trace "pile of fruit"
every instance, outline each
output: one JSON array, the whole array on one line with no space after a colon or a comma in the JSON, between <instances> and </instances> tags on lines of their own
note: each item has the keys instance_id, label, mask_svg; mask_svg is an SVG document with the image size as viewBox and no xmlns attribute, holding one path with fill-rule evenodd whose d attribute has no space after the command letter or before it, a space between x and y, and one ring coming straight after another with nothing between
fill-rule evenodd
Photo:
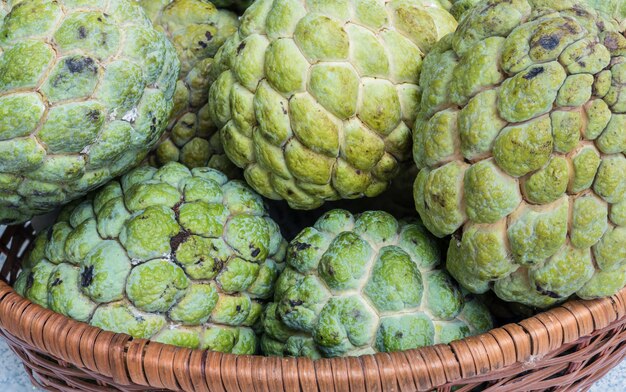
<instances>
[{"instance_id":1,"label":"pile of fruit","mask_svg":"<svg viewBox=\"0 0 626 392\"><path fill-rule=\"evenodd\" d=\"M319 358L405 350L451 341L487 331L496 325L495 309L509 302L512 309L544 309L575 297L586 299L613 295L626 285L626 6L620 1L568 0L305 0L211 1L206 0L1 0L0 5L0 224L21 224L40 214L59 211L55 223L37 235L15 284L16 291L36 304L99 328L177 346L235 353Z\"/></svg>"}]
</instances>

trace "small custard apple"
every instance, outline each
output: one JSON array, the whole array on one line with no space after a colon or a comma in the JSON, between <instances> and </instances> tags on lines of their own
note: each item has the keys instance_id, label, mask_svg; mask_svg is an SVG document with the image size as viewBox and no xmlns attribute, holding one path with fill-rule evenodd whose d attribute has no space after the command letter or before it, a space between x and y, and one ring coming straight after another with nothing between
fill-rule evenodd
<instances>
[{"instance_id":1,"label":"small custard apple","mask_svg":"<svg viewBox=\"0 0 626 392\"><path fill-rule=\"evenodd\" d=\"M208 114L208 92L210 85L209 72L213 63L213 57L219 48L237 29L239 23L236 15L228 11L218 10L209 0L138 0L158 30L162 30L174 45L181 63L181 69L174 96L174 107L169 125L154 153L149 157L152 165L159 166L171 161L178 161L190 168L210 166L230 175L234 175L238 171L225 155L219 139L219 134Z\"/></svg>"},{"instance_id":2,"label":"small custard apple","mask_svg":"<svg viewBox=\"0 0 626 392\"><path fill-rule=\"evenodd\" d=\"M255 1L253 0L211 0L212 3L216 5L216 7L226 9L230 9L241 14Z\"/></svg>"},{"instance_id":3,"label":"small custard apple","mask_svg":"<svg viewBox=\"0 0 626 392\"><path fill-rule=\"evenodd\" d=\"M333 210L322 216L313 227L305 228L289 245L286 259L287 267L281 274L276 285L275 301L266 308L263 319L262 351L267 355L316 357L353 356L410 349L440 343L445 343L489 330L492 326L492 319L488 310L482 303L464 294L446 272L438 268L440 257L438 245L435 240L418 221L399 222L390 214L380 211L370 211L354 216L346 210Z\"/></svg>"},{"instance_id":4,"label":"small custard apple","mask_svg":"<svg viewBox=\"0 0 626 392\"><path fill-rule=\"evenodd\" d=\"M414 128L414 158L420 171L413 186L416 208L428 229L439 237L457 233L449 248L447 269L464 287L475 293L483 293L492 288L501 299L537 307L548 307L575 294L585 299L611 295L626 285L626 93L626 39L619 33L614 21L600 16L582 0L488 0L480 3L466 15L455 33L441 40L437 47L425 58L420 83L423 92L420 112Z\"/></svg>"},{"instance_id":5,"label":"small custard apple","mask_svg":"<svg viewBox=\"0 0 626 392\"><path fill-rule=\"evenodd\" d=\"M20 223L37 214L44 213L81 196L137 165L157 143L168 123L179 65L175 50L163 34L156 31L140 7L125 0L74 1L66 0L25 0L12 3L13 7L0 25L0 223Z\"/></svg>"},{"instance_id":6,"label":"small custard apple","mask_svg":"<svg viewBox=\"0 0 626 392\"><path fill-rule=\"evenodd\" d=\"M449 13L432 0L257 0L245 13L238 31L218 52L212 73L217 73L209 95L210 114L220 129L226 155L243 170L247 182L262 195L272 199L284 199L295 209L313 209L330 200L377 196L384 191L402 163L410 159L411 127L415 119L420 94L417 85L423 56L440 38L456 28L457 23Z\"/></svg>"},{"instance_id":7,"label":"small custard apple","mask_svg":"<svg viewBox=\"0 0 626 392\"><path fill-rule=\"evenodd\" d=\"M188 169L181 164L172 162L160 168L140 167L116 181L111 182L89 198L66 208L52 227L38 235L26 264L15 285L17 292L34 302L64 315L106 330L184 347L245 354L254 354L258 346L254 328L260 319L263 300L271 298L275 281L282 267L286 246L277 224L268 217L261 198L241 181L229 181L221 172L206 168Z\"/></svg>"}]
</instances>

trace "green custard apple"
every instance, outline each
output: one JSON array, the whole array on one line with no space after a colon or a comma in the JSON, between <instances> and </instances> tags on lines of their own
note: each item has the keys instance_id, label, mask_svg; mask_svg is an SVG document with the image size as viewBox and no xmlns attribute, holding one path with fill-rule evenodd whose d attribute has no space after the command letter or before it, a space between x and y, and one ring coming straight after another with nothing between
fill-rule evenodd
<instances>
[{"instance_id":1,"label":"green custard apple","mask_svg":"<svg viewBox=\"0 0 626 392\"><path fill-rule=\"evenodd\" d=\"M174 109L167 129L150 159L151 164L159 166L171 161L178 161L190 168L203 167L213 167L229 175L235 175L238 170L224 154L217 129L208 115L208 92L210 85L209 72L213 63L213 57L219 48L237 29L239 23L236 15L228 11L218 10L209 0L138 0L158 30L162 30L174 45L181 63L181 69L174 96Z\"/></svg>"},{"instance_id":2,"label":"green custard apple","mask_svg":"<svg viewBox=\"0 0 626 392\"><path fill-rule=\"evenodd\" d=\"M226 155L244 171L247 182L262 195L271 199L284 199L295 209L313 209L330 200L370 197L382 193L399 171L399 166L410 159L411 127L415 119L420 93L417 85L423 56L439 39L456 28L457 23L449 13L430 0L258 0L244 13L239 31L218 51L213 71L217 75L209 93L209 112L220 130Z\"/></svg>"},{"instance_id":3,"label":"green custard apple","mask_svg":"<svg viewBox=\"0 0 626 392\"><path fill-rule=\"evenodd\" d=\"M323 215L314 226L304 229L290 244L287 251L287 267L281 274L276 285L275 301L266 308L263 319L262 351L267 355L320 357L352 356L404 350L451 341L492 329L492 318L487 308L477 300L465 295L446 272L438 268L440 257L438 245L435 240L418 221L398 221L386 212L370 211L354 216L346 210L333 210Z\"/></svg>"},{"instance_id":4,"label":"green custard apple","mask_svg":"<svg viewBox=\"0 0 626 392\"><path fill-rule=\"evenodd\" d=\"M206 168L188 169L179 163L172 162L160 168L141 167L110 183L88 198L64 209L54 225L38 235L26 264L15 285L17 292L34 302L64 315L106 330L178 346L253 355L258 346L253 328L258 324L264 301L271 298L278 273L282 268L286 245L276 223L268 217L262 199L241 181L229 181L221 172Z\"/></svg>"},{"instance_id":5,"label":"green custard apple","mask_svg":"<svg viewBox=\"0 0 626 392\"><path fill-rule=\"evenodd\" d=\"M244 12L255 0L212 0L210 1L219 8L230 9L240 14Z\"/></svg>"},{"instance_id":6,"label":"green custard apple","mask_svg":"<svg viewBox=\"0 0 626 392\"><path fill-rule=\"evenodd\" d=\"M537 307L548 307L575 294L586 299L612 295L626 284L626 96L626 40L619 32L615 22L599 15L582 0L488 0L480 3L466 15L455 33L441 40L437 47L425 58L420 83L423 92L420 113L414 129L414 158L420 171L414 185L416 207L425 225L437 236L456 234L448 249L447 269L469 291L480 294L492 288L501 299Z\"/></svg>"},{"instance_id":7,"label":"green custard apple","mask_svg":"<svg viewBox=\"0 0 626 392\"><path fill-rule=\"evenodd\" d=\"M170 115L179 65L175 50L163 34L156 31L140 7L125 0L74 1L66 0L24 0L11 2L13 6L0 25L0 223L8 224L26 221L36 214L44 213L81 196L136 166L156 144L164 131Z\"/></svg>"}]
</instances>

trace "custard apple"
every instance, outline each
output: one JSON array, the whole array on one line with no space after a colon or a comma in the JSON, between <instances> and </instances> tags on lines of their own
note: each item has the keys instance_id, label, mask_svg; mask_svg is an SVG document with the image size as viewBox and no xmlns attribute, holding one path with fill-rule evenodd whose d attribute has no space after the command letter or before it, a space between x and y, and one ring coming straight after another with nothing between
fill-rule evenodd
<instances>
[{"instance_id":1,"label":"custard apple","mask_svg":"<svg viewBox=\"0 0 626 392\"><path fill-rule=\"evenodd\" d=\"M305 228L289 245L286 259L287 267L281 274L276 285L275 301L266 308L263 319L262 351L268 355L278 355L319 357L349 356L404 350L451 341L492 329L492 318L487 308L481 303L464 294L446 272L438 268L441 253L435 240L418 221L399 222L390 214L379 211L370 211L354 216L346 210L333 210L322 216L313 227Z\"/></svg>"},{"instance_id":2,"label":"custard apple","mask_svg":"<svg viewBox=\"0 0 626 392\"><path fill-rule=\"evenodd\" d=\"M179 65L175 50L164 35L155 30L141 8L125 0L76 1L64 0L26 0L14 3L0 27L0 223L16 223L26 221L36 214L47 212L82 195L130 169L143 160L162 135L169 118Z\"/></svg>"},{"instance_id":3,"label":"custard apple","mask_svg":"<svg viewBox=\"0 0 626 392\"><path fill-rule=\"evenodd\" d=\"M285 199L294 209L315 209L328 200L380 195L399 170L399 165L410 158L411 127L415 117L420 94L417 85L423 55L443 36L456 28L456 21L448 12L430 0L293 0L258 0L245 12L239 30L218 52L213 70L217 75L209 93L209 113L221 129L222 140L227 156L238 166L245 169L245 178L254 189L270 199Z\"/></svg>"},{"instance_id":4,"label":"custard apple","mask_svg":"<svg viewBox=\"0 0 626 392\"><path fill-rule=\"evenodd\" d=\"M416 207L425 225L437 236L456 234L448 250L447 269L464 287L475 293L484 293L492 287L500 298L537 307L547 307L576 294L583 299L612 295L626 284L626 90L626 39L618 33L615 23L600 16L582 0L488 0L480 3L466 15L455 33L443 39L424 61L420 84L423 91L420 113L414 129L414 158L420 171L413 185Z\"/></svg>"},{"instance_id":5,"label":"custard apple","mask_svg":"<svg viewBox=\"0 0 626 392\"><path fill-rule=\"evenodd\" d=\"M215 4L218 8L230 9L239 13L243 13L255 0L211 0L211 2Z\"/></svg>"},{"instance_id":6,"label":"custard apple","mask_svg":"<svg viewBox=\"0 0 626 392\"><path fill-rule=\"evenodd\" d=\"M91 197L65 209L52 227L38 235L27 262L15 285L17 292L34 302L64 315L106 330L179 346L245 354L256 353L257 339L253 329L262 313L262 300L271 298L275 281L282 267L286 246L276 223L268 217L262 199L241 181L228 181L225 175L213 169L199 168L191 170L174 161L160 168L140 167L116 181L110 182Z\"/></svg>"},{"instance_id":7,"label":"custard apple","mask_svg":"<svg viewBox=\"0 0 626 392\"><path fill-rule=\"evenodd\" d=\"M150 157L150 162L157 167L171 161L178 161L190 168L210 166L234 177L239 170L225 157L217 130L208 114L208 91L210 86L209 71L212 65L214 55L227 38L236 31L239 23L236 15L228 11L217 10L213 4L207 0L138 0L158 30L163 30L174 46L181 62L181 69L174 96L174 108L169 125L154 153Z\"/></svg>"}]
</instances>

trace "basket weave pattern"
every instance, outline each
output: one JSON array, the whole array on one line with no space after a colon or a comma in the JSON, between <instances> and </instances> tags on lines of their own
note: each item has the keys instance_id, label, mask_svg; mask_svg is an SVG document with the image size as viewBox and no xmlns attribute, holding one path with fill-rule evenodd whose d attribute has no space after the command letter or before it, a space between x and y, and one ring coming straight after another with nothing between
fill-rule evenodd
<instances>
[{"instance_id":1,"label":"basket weave pattern","mask_svg":"<svg viewBox=\"0 0 626 392\"><path fill-rule=\"evenodd\" d=\"M10 227L0 237L0 254L7 256L0 275L0 334L22 360L35 386L51 391L157 391L161 390L208 391L338 391L409 391L428 390L449 391L456 386L461 386L457 391L577 391L586 389L626 357L626 288L612 298L590 301L571 301L561 306L516 324L509 324L482 335L442 345L395 353L370 356L318 360L231 355L213 352L178 348L101 330L69 319L25 300L13 291L9 284L14 282L19 270L21 257L32 238L32 228L27 225L23 227Z\"/></svg>"}]
</instances>

